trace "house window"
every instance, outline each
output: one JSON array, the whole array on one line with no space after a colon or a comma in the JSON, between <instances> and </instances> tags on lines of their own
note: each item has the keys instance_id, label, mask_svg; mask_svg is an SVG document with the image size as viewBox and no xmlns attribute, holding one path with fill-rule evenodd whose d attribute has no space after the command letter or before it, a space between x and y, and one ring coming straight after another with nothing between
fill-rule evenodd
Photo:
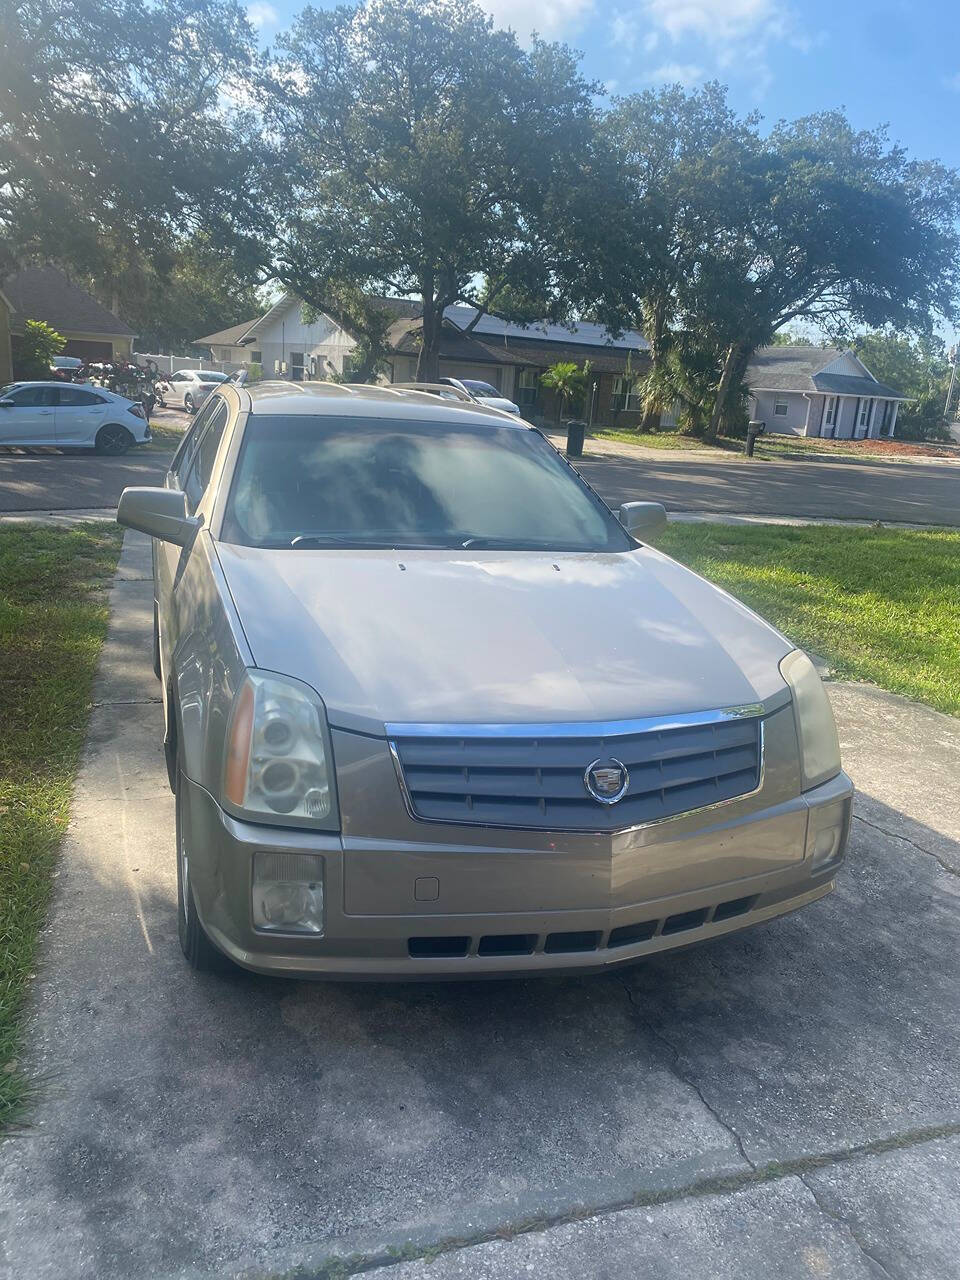
<instances>
[{"instance_id":1,"label":"house window","mask_svg":"<svg viewBox=\"0 0 960 1280\"><path fill-rule=\"evenodd\" d=\"M827 396L824 420L824 426L832 427L835 425L837 398L836 396Z\"/></svg>"},{"instance_id":2,"label":"house window","mask_svg":"<svg viewBox=\"0 0 960 1280\"><path fill-rule=\"evenodd\" d=\"M774 407L774 415L778 417L786 417L788 414L788 402L784 399L779 397L775 400Z\"/></svg>"},{"instance_id":3,"label":"house window","mask_svg":"<svg viewBox=\"0 0 960 1280\"><path fill-rule=\"evenodd\" d=\"M865 436L869 428L870 414L873 403L873 399L868 398L860 400L860 405L857 422L857 427L860 434Z\"/></svg>"},{"instance_id":4,"label":"house window","mask_svg":"<svg viewBox=\"0 0 960 1280\"><path fill-rule=\"evenodd\" d=\"M251 353L251 362L258 365L262 365L263 361L262 351L258 350L253 350Z\"/></svg>"},{"instance_id":5,"label":"house window","mask_svg":"<svg viewBox=\"0 0 960 1280\"><path fill-rule=\"evenodd\" d=\"M610 400L610 408L615 411L640 411L642 407L642 399L636 383L633 379L620 374L613 379L613 389Z\"/></svg>"},{"instance_id":6,"label":"house window","mask_svg":"<svg viewBox=\"0 0 960 1280\"><path fill-rule=\"evenodd\" d=\"M884 401L880 429L880 435L888 435L892 416L893 401Z\"/></svg>"},{"instance_id":7,"label":"house window","mask_svg":"<svg viewBox=\"0 0 960 1280\"><path fill-rule=\"evenodd\" d=\"M539 389L539 371L530 367L519 371L515 387L515 401L520 408L535 406Z\"/></svg>"},{"instance_id":8,"label":"house window","mask_svg":"<svg viewBox=\"0 0 960 1280\"><path fill-rule=\"evenodd\" d=\"M298 382L303 381L304 375L304 352L291 352L290 357L290 372L292 380Z\"/></svg>"}]
</instances>

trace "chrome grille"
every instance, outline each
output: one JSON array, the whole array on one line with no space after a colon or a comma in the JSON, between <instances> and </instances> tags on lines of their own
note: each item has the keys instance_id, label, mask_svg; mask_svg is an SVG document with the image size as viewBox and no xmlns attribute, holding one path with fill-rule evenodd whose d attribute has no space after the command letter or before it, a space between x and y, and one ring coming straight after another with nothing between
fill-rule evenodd
<instances>
[{"instance_id":1,"label":"chrome grille","mask_svg":"<svg viewBox=\"0 0 960 1280\"><path fill-rule=\"evenodd\" d=\"M762 766L762 721L757 715L604 736L516 736L518 732L457 736L412 732L413 726L391 726L391 748L412 813L420 819L453 823L560 830L612 831L653 822L752 793L760 786ZM625 765L630 781L623 798L613 805L601 804L586 789L584 774L592 762L613 760Z\"/></svg>"}]
</instances>

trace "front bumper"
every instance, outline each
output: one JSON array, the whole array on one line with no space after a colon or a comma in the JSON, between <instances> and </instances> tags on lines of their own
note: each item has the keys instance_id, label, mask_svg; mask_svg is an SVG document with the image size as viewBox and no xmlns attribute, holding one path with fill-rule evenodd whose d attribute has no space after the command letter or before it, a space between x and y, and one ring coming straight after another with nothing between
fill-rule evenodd
<instances>
[{"instance_id":1,"label":"front bumper","mask_svg":"<svg viewBox=\"0 0 960 1280\"><path fill-rule=\"evenodd\" d=\"M186 780L183 812L195 902L207 935L236 963L261 974L334 979L436 979L601 971L659 952L714 938L792 912L830 893L844 856L852 808L853 785L843 773L827 784L748 818L716 821L695 831L663 824L654 841L596 855L591 864L571 853L569 875L564 874L564 850L541 851L421 843L347 840L338 835L250 824L225 814L206 790ZM324 858L324 936L262 933L251 924L253 854L265 851L315 853ZM717 848L738 843L759 849L795 848L795 855L763 873L724 879ZM499 865L504 882L521 862L530 872L518 881L518 909L510 909L509 892L492 896L484 886ZM356 883L366 875L391 891L373 908ZM834 827L839 833L828 859L814 865L819 835ZM452 885L450 904L421 896L442 883ZM711 883L690 884L701 852ZM544 885L538 901L530 897L539 877Z\"/></svg>"}]
</instances>

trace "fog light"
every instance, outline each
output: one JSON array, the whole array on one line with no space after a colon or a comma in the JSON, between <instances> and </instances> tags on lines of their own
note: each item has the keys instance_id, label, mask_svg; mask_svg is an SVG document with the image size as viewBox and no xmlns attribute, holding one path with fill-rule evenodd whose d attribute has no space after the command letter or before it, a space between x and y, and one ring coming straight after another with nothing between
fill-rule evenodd
<instances>
[{"instance_id":1,"label":"fog light","mask_svg":"<svg viewBox=\"0 0 960 1280\"><path fill-rule=\"evenodd\" d=\"M252 912L254 927L260 930L305 933L321 936L323 929L323 858L317 854L271 853L255 853L252 898Z\"/></svg>"},{"instance_id":2,"label":"fog light","mask_svg":"<svg viewBox=\"0 0 960 1280\"><path fill-rule=\"evenodd\" d=\"M816 836L811 854L811 865L815 868L833 860L839 849L842 828L834 827L818 831Z\"/></svg>"},{"instance_id":3,"label":"fog light","mask_svg":"<svg viewBox=\"0 0 960 1280\"><path fill-rule=\"evenodd\" d=\"M806 853L813 871L839 860L843 855L849 823L850 805L846 799L835 801L825 805L812 807L810 811L806 844Z\"/></svg>"}]
</instances>

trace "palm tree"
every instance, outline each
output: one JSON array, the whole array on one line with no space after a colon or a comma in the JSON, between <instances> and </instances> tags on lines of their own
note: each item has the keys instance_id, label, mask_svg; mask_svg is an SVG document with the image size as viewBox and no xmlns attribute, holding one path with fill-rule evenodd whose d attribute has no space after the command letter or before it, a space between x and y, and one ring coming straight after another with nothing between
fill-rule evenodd
<instances>
[{"instance_id":1,"label":"palm tree","mask_svg":"<svg viewBox=\"0 0 960 1280\"><path fill-rule=\"evenodd\" d=\"M590 364L587 360L582 369L573 361L557 363L545 370L541 378L541 384L557 393L560 399L560 419L564 416L569 400L579 400L589 382Z\"/></svg>"}]
</instances>

